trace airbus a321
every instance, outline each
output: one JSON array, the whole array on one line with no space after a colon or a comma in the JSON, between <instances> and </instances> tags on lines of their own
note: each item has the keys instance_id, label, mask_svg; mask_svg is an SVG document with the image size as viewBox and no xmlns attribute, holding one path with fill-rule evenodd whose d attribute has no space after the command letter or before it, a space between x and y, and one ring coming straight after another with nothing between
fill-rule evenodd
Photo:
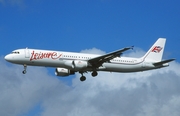
<instances>
[{"instance_id":1,"label":"airbus a321","mask_svg":"<svg viewBox=\"0 0 180 116\"><path fill-rule=\"evenodd\" d=\"M92 54L78 53L73 52L55 51L48 50L32 49L24 48L26 49L18 49L13 51L9 54L5 56L5 60L12 63L23 65L24 69L22 72L24 75L26 72L27 66L40 66L51 67L55 67L55 75L60 76L67 76L75 74L75 72L79 72L82 76L80 78L81 82L86 80L86 78L83 74L87 72L91 72L92 76L94 77L98 75L98 71L119 72L136 72L149 70L156 69L169 66L168 62L175 60L175 59L162 60L163 53L165 46L166 39L164 38L159 38L154 44L148 51L145 55L140 58L125 57L121 57L122 53L128 50L133 48L133 46L131 47L126 47L122 49L103 55Z\"/></svg>"}]
</instances>

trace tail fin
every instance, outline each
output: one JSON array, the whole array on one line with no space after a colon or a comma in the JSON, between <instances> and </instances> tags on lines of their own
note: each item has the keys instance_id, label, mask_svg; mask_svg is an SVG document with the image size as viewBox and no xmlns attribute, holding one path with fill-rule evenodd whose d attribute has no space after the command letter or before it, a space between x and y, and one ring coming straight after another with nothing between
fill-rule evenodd
<instances>
[{"instance_id":1,"label":"tail fin","mask_svg":"<svg viewBox=\"0 0 180 116\"><path fill-rule=\"evenodd\" d=\"M158 62L162 60L163 52L165 47L166 39L164 38L159 38L149 50L142 58L147 61L153 61Z\"/></svg>"}]
</instances>

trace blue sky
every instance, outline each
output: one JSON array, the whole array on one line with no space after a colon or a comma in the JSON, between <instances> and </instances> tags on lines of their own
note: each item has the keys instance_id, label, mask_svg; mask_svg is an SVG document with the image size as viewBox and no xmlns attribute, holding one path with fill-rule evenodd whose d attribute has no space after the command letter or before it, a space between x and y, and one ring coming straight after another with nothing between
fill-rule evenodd
<instances>
[{"instance_id":1,"label":"blue sky","mask_svg":"<svg viewBox=\"0 0 180 116\"><path fill-rule=\"evenodd\" d=\"M105 52L109 52L129 46L134 45L135 47L133 54L147 51L152 44L160 37L165 37L167 40L164 58L176 58L176 64L173 65L172 71L179 66L179 55L180 47L179 49L180 27L180 6L179 8L180 1L176 0L171 1L167 0L145 0L128 0L130 1L122 0L75 0L77 1L69 0L56 0L52 1L44 0L0 0L0 40L1 44L0 46L1 64L6 67L8 73L8 68L16 75L15 77L21 80L22 75L18 76L22 69L22 66L16 66L8 63L3 60L3 57L10 52L15 49L28 47L31 48L45 49L80 52L81 50L96 48ZM67 83L71 83L73 87L77 87L75 90L81 87L84 87L88 89L92 86L78 85L76 80L79 81L78 74L69 78L64 79L60 79L54 76L54 69L48 68L37 68L37 69L30 68L30 72L33 72L38 69L43 74L40 76L36 76L40 79L36 82L33 79L24 83L30 82L34 83L40 82L42 75L54 83L63 83L63 91L67 89L69 93L74 92ZM45 116L52 113L51 110L46 107L48 103L43 102L50 98L32 96L28 98L34 102L13 115L18 116L26 115L27 116L32 116L40 115ZM67 102L74 102L73 99L63 101L64 105ZM76 113L80 110L75 109L67 115L72 115L74 110ZM63 108L55 103L51 102L51 106L57 106ZM43 83L40 90L48 83L46 82ZM93 112L96 112L95 115L100 115L91 107ZM170 104L176 98L174 98L168 103ZM180 76L176 74L177 77L178 81ZM164 86L170 85L167 82ZM2 76L6 72L1 72ZM91 110L86 110L85 114ZM116 73L114 78L118 77ZM34 88L29 85L28 88ZM126 53L130 54L133 52L128 52ZM105 82L110 88L110 85ZM174 96L175 92L171 95ZM155 83L155 80L151 81ZM57 85L58 88L61 85ZM56 96L60 96L58 93ZM79 107L83 107L81 104ZM167 104L162 104L166 106Z\"/></svg>"},{"instance_id":2,"label":"blue sky","mask_svg":"<svg viewBox=\"0 0 180 116\"><path fill-rule=\"evenodd\" d=\"M57 0L49 2L50 1L34 0L30 1L24 0L9 0L5 1L1 0L1 4L0 11L1 16L0 20L1 22L0 29L1 33L0 37L3 43L7 43L12 47L5 47L8 45L6 44L1 45L2 49L6 48L7 49L2 51L2 56L14 49L27 47L32 48L53 49L58 50L62 50L75 51L79 52L80 50L94 47L108 52L124 47L131 45L135 45L136 47L140 47L146 50L150 47L157 38L162 37L166 37L168 42L166 50L172 52L172 56L176 58L178 48L178 44L180 28L179 3L178 1L116 1L107 0L89 1L84 1L80 0L76 1L69 0L65 1Z\"/></svg>"}]
</instances>

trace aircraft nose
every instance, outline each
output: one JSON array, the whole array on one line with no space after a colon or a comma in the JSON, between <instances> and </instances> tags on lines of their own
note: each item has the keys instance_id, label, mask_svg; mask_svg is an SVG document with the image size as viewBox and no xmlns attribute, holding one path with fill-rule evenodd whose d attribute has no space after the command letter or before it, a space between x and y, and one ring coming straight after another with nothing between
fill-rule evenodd
<instances>
[{"instance_id":1,"label":"aircraft nose","mask_svg":"<svg viewBox=\"0 0 180 116\"><path fill-rule=\"evenodd\" d=\"M7 61L11 61L12 59L13 58L9 56L11 55L7 55L3 58Z\"/></svg>"}]
</instances>

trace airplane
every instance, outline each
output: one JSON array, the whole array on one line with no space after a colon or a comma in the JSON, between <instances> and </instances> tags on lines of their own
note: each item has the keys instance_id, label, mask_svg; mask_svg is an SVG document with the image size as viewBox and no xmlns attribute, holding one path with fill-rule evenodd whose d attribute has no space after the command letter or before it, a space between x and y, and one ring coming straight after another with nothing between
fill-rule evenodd
<instances>
[{"instance_id":1,"label":"airplane","mask_svg":"<svg viewBox=\"0 0 180 116\"><path fill-rule=\"evenodd\" d=\"M98 71L118 72L125 73L133 72L137 72L155 69L161 68L169 66L168 62L175 60L175 59L162 60L163 53L165 48L166 38L159 38L154 44L148 51L145 55L139 58L125 57L121 57L122 53L130 49L133 49L133 46L129 47L126 47L113 52L108 53L104 55L91 54L83 53L70 52L58 51L45 50L35 49L31 49L27 48L23 49L18 49L13 51L9 54L5 56L5 60L12 63L17 64L23 65L24 69L22 72L24 75L26 72L27 66L40 66L51 67L55 67L55 75L58 76L63 76L61 77L72 75L78 72L81 74L80 80L85 82L86 78L83 74L91 71L91 75L94 77L98 75Z\"/></svg>"}]
</instances>

